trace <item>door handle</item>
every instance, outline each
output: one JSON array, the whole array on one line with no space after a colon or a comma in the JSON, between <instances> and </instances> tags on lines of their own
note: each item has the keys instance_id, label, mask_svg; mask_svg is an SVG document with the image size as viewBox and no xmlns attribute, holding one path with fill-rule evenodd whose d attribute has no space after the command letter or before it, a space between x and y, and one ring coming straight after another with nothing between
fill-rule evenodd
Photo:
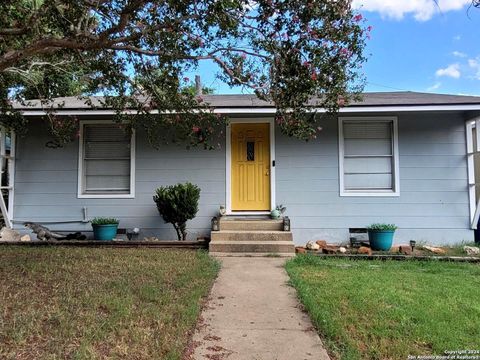
<instances>
[{"instance_id":1,"label":"door handle","mask_svg":"<svg viewBox=\"0 0 480 360\"><path fill-rule=\"evenodd\" d=\"M265 175L265 176L269 176L270 174L270 170L267 169Z\"/></svg>"}]
</instances>

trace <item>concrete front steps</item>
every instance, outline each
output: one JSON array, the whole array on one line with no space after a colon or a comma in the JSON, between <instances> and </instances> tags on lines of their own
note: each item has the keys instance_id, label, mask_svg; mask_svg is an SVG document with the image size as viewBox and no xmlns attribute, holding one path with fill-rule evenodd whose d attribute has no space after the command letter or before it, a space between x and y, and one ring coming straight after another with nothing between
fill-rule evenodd
<instances>
[{"instance_id":1,"label":"concrete front steps","mask_svg":"<svg viewBox=\"0 0 480 360\"><path fill-rule=\"evenodd\" d=\"M274 220L266 218L223 217L219 221L220 231L211 231L211 240L209 246L209 250L212 255L219 256L264 256L268 255L283 256L292 256L296 254L291 231L283 231L283 220Z\"/></svg>"}]
</instances>

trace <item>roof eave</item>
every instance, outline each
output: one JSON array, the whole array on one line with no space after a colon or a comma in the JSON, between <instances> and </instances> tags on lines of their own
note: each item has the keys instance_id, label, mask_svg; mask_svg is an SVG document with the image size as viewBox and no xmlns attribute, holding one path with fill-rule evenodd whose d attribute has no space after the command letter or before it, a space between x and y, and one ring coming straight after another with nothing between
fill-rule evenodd
<instances>
[{"instance_id":1,"label":"roof eave","mask_svg":"<svg viewBox=\"0 0 480 360\"><path fill-rule=\"evenodd\" d=\"M339 113L378 112L402 112L445 111L480 111L480 104L423 104L419 105L374 105L372 106L352 105L345 107L339 109ZM274 107L216 107L211 110L215 113L228 114L275 114L276 110ZM117 114L113 109L91 109L87 108L67 109L63 108L55 111L55 114L76 116L87 115L112 115ZM19 109L24 116L42 116L48 113L41 109ZM328 111L323 108L312 108L311 111L314 112L324 113ZM136 114L137 110L126 110L124 114ZM152 111L151 114L158 114L158 111Z\"/></svg>"}]
</instances>

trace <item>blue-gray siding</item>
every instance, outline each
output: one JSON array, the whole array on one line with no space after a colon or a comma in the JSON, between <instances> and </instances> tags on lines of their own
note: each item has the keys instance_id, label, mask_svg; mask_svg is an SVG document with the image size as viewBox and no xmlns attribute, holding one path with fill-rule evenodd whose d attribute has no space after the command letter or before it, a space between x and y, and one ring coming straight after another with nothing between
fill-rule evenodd
<instances>
[{"instance_id":1,"label":"blue-gray siding","mask_svg":"<svg viewBox=\"0 0 480 360\"><path fill-rule=\"evenodd\" d=\"M312 239L324 238L333 241L347 241L349 227L362 227L373 222L389 222L398 224L397 241L422 240L434 243L469 241L473 239L473 233L469 228L469 201L468 196L464 121L460 114L399 114L400 197L339 197L338 127L336 118L322 120L323 130L315 140L307 143L285 137L276 130L276 201L286 205L293 224L295 242L300 244ZM89 217L100 216L113 216L121 219L121 227L140 227L146 236L155 235L167 239L176 237L170 225L164 223L159 216L152 200L153 190L159 186L188 180L199 185L202 190L198 217L188 223L191 238L208 234L211 219L220 204L225 204L225 146L211 152L199 149L185 150L182 146L164 145L157 151L150 146L141 132L137 133L136 160L136 190L134 199L77 199L78 143L73 143L62 149L46 149L47 133L39 121L34 121L27 137L18 139L17 148L14 219L18 221L32 220L37 221L82 220L83 207L87 207ZM51 227L73 230L89 230L89 224L73 223Z\"/></svg>"},{"instance_id":2,"label":"blue-gray siding","mask_svg":"<svg viewBox=\"0 0 480 360\"><path fill-rule=\"evenodd\" d=\"M223 143L221 149L212 151L199 149L186 150L184 146L162 146L157 150L151 147L140 131L136 135L136 182L134 199L77 199L78 152L78 142L72 143L61 149L51 149L44 147L48 139L46 130L38 123L32 126L27 137L19 139L17 143L14 219L19 222L29 220L41 222L66 221L74 221L83 219L83 207L87 207L88 217L103 216L116 217L120 219L120 227L138 227L142 229L142 235L146 236L157 235L165 239L177 238L171 224L165 224L159 215L152 199L155 187L189 181L201 186L200 208L197 217L188 224L191 238L208 235L211 217L218 211L218 205L225 203L225 153ZM72 223L68 224L51 224L51 228L74 230L92 230L89 224Z\"/></svg>"},{"instance_id":3,"label":"blue-gray siding","mask_svg":"<svg viewBox=\"0 0 480 360\"><path fill-rule=\"evenodd\" d=\"M398 243L414 239L438 244L473 240L473 233L469 228L469 207L464 119L458 114L402 114L398 116L400 197L339 197L338 145L338 126L336 120L326 120L320 125L324 128L315 141L307 143L299 142L282 136L277 132L276 143L277 175L277 202L286 204L294 227L294 239L326 239L340 242L348 239L348 227L363 227L374 222L396 223L400 228L395 236Z\"/></svg>"}]
</instances>

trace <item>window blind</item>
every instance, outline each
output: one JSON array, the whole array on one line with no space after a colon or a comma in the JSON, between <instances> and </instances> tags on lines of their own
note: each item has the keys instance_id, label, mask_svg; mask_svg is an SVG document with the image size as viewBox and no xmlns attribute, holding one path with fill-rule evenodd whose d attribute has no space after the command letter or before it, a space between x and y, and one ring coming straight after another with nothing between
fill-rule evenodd
<instances>
[{"instance_id":1,"label":"window blind","mask_svg":"<svg viewBox=\"0 0 480 360\"><path fill-rule=\"evenodd\" d=\"M130 193L131 150L131 137L121 128L117 125L99 124L85 124L83 131L83 159L84 163L83 170L83 193L88 194L126 194Z\"/></svg>"},{"instance_id":2,"label":"window blind","mask_svg":"<svg viewBox=\"0 0 480 360\"><path fill-rule=\"evenodd\" d=\"M343 167L344 171L344 189L353 191L358 190L380 191L385 190L393 190L394 186L393 173L393 142L392 137L393 129L393 125L392 121L343 121L344 148L344 163Z\"/></svg>"}]
</instances>

